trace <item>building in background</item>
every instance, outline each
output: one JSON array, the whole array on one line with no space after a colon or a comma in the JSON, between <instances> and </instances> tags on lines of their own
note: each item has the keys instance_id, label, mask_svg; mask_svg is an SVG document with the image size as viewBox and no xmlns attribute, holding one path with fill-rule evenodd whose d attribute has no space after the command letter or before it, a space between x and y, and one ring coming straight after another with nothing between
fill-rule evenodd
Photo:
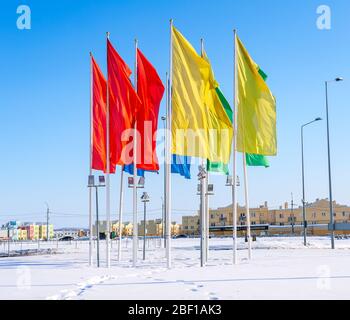
<instances>
[{"instance_id":1,"label":"building in background","mask_svg":"<svg viewBox=\"0 0 350 320\"><path fill-rule=\"evenodd\" d=\"M200 220L198 215L194 215L196 216L183 216L182 218L182 222L181 233L185 235L192 236L198 235L199 234L200 224Z\"/></svg>"},{"instance_id":2,"label":"building in background","mask_svg":"<svg viewBox=\"0 0 350 320\"><path fill-rule=\"evenodd\" d=\"M37 225L33 223L25 223L24 222L23 227L27 232L27 239L30 240L39 240L39 229L40 231L39 225Z\"/></svg>"},{"instance_id":3,"label":"building in background","mask_svg":"<svg viewBox=\"0 0 350 320\"><path fill-rule=\"evenodd\" d=\"M256 208L250 208L251 225L253 230L252 234L268 234L272 235L285 234L290 234L301 235L303 232L303 220L302 207L293 208L287 203L277 209L269 209L267 201L264 204ZM328 226L330 220L329 209L329 199L318 199L313 203L306 204L306 218L308 225L308 233L311 235L329 235ZM216 235L227 236L232 235L233 220L232 219L232 206L215 209L210 209L209 217L211 233ZM192 236L199 235L200 224L199 215L192 216L182 216L182 223L181 234ZM336 223L350 223L350 206L337 204L334 200L334 215ZM245 231L244 227L247 222L246 212L245 207L238 206L237 217L237 224L239 228L239 235L244 235ZM350 232L343 231L337 233L349 234Z\"/></svg>"},{"instance_id":4,"label":"building in background","mask_svg":"<svg viewBox=\"0 0 350 320\"><path fill-rule=\"evenodd\" d=\"M146 223L146 235L149 236L162 236L162 229L163 231L162 224L162 219L158 219L154 220L148 220ZM138 226L139 227L138 230L140 236L143 236L144 234L144 221L142 220Z\"/></svg>"},{"instance_id":5,"label":"building in background","mask_svg":"<svg viewBox=\"0 0 350 320\"><path fill-rule=\"evenodd\" d=\"M39 239L42 240L47 240L47 224L41 223L37 225L39 225ZM54 226L51 224L49 224L49 240L53 239L54 237Z\"/></svg>"},{"instance_id":6,"label":"building in background","mask_svg":"<svg viewBox=\"0 0 350 320\"><path fill-rule=\"evenodd\" d=\"M61 239L67 237L73 238L76 239L90 236L88 230L79 228L61 228L59 229L55 229L53 232L53 239Z\"/></svg>"},{"instance_id":7,"label":"building in background","mask_svg":"<svg viewBox=\"0 0 350 320\"><path fill-rule=\"evenodd\" d=\"M37 223L27 222L21 223L18 221L10 221L2 226L0 230L0 239L9 239L13 241L24 241L28 240L33 241L42 240L46 240L47 236L46 228L47 228L46 224L42 223ZM49 235L50 239L53 239L53 226L51 223L49 226Z\"/></svg>"}]
</instances>

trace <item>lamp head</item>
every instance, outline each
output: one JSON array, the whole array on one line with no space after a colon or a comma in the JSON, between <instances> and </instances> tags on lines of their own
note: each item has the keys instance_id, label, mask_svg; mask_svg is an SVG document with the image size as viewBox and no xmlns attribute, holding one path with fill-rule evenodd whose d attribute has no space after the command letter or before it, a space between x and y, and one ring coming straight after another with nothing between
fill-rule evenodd
<instances>
[{"instance_id":1,"label":"lamp head","mask_svg":"<svg viewBox=\"0 0 350 320\"><path fill-rule=\"evenodd\" d=\"M345 80L341 77L337 77L335 80L336 82L340 82Z\"/></svg>"},{"instance_id":2,"label":"lamp head","mask_svg":"<svg viewBox=\"0 0 350 320\"><path fill-rule=\"evenodd\" d=\"M93 175L89 175L88 180L88 187L90 187L90 188L95 186L95 180Z\"/></svg>"},{"instance_id":3,"label":"lamp head","mask_svg":"<svg viewBox=\"0 0 350 320\"><path fill-rule=\"evenodd\" d=\"M144 202L149 202L150 200L150 198L147 192L143 192L143 195L141 197L141 201Z\"/></svg>"},{"instance_id":4,"label":"lamp head","mask_svg":"<svg viewBox=\"0 0 350 320\"><path fill-rule=\"evenodd\" d=\"M100 186L104 186L105 184L105 176L99 176L99 184Z\"/></svg>"},{"instance_id":5,"label":"lamp head","mask_svg":"<svg viewBox=\"0 0 350 320\"><path fill-rule=\"evenodd\" d=\"M323 119L319 117L314 120L316 121L322 121Z\"/></svg>"}]
</instances>

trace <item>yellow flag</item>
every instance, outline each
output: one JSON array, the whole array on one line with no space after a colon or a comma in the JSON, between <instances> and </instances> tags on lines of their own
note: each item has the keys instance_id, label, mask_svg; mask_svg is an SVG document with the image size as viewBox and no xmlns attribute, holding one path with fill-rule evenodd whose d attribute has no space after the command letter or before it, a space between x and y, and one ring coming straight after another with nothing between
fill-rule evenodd
<instances>
[{"instance_id":1,"label":"yellow flag","mask_svg":"<svg viewBox=\"0 0 350 320\"><path fill-rule=\"evenodd\" d=\"M172 105L172 153L181 156L186 156L202 158L215 162L229 162L229 150L223 155L221 151L223 149L222 144L227 143L230 135L230 122L227 117L222 117L225 113L215 109L215 102L209 92L214 88L210 63L200 56L191 45L176 28L172 27L173 48Z\"/></svg>"},{"instance_id":2,"label":"yellow flag","mask_svg":"<svg viewBox=\"0 0 350 320\"><path fill-rule=\"evenodd\" d=\"M229 105L224 105L228 103L225 98L223 102L222 96L218 92L219 85L215 78L213 70L210 65L210 74L209 80L210 82L210 87L207 93L205 101L205 105L209 112L209 122L211 128L216 128L215 132L217 132L217 137L209 137L210 147L210 154L209 161L214 161L223 165L228 164L230 160L231 151L233 134L233 127L232 122L228 115L226 108L227 108L232 112ZM203 58L210 64L210 61L204 50L203 53Z\"/></svg>"},{"instance_id":3,"label":"yellow flag","mask_svg":"<svg viewBox=\"0 0 350 320\"><path fill-rule=\"evenodd\" d=\"M244 46L237 36L237 53L238 101L237 145L238 152L269 156L273 156L277 154L276 119L276 101L265 81L259 72L259 67L252 59Z\"/></svg>"}]
</instances>

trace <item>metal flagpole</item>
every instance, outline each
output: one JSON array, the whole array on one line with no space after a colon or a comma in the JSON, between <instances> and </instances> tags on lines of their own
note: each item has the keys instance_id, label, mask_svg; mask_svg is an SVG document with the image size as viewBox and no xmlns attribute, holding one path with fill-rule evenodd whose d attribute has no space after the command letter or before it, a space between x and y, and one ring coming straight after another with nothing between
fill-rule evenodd
<instances>
[{"instance_id":1,"label":"metal flagpole","mask_svg":"<svg viewBox=\"0 0 350 320\"><path fill-rule=\"evenodd\" d=\"M200 193L200 263L201 267L204 267L206 262L206 239L205 241L206 235L206 227L205 218L206 210L205 206L206 190L206 175L205 165L204 167L203 164L199 167L199 171Z\"/></svg>"},{"instance_id":2,"label":"metal flagpole","mask_svg":"<svg viewBox=\"0 0 350 320\"><path fill-rule=\"evenodd\" d=\"M236 191L237 167L237 153L236 149L237 141L237 125L238 111L237 107L238 103L238 93L237 60L237 33L234 29L234 108L233 131L233 162L232 175L233 173L232 182L232 203L233 209L232 207L233 214L232 218L233 222L233 262L235 265L238 264L237 239L237 195Z\"/></svg>"},{"instance_id":3,"label":"metal flagpole","mask_svg":"<svg viewBox=\"0 0 350 320\"><path fill-rule=\"evenodd\" d=\"M133 143L134 141L133 150L133 267L136 267L137 263L138 245L138 228L137 205L137 132L136 119L135 121L134 128L134 132ZM138 42L135 38L135 60L134 83L134 87L137 92L137 56Z\"/></svg>"},{"instance_id":4,"label":"metal flagpole","mask_svg":"<svg viewBox=\"0 0 350 320\"><path fill-rule=\"evenodd\" d=\"M120 190L119 212L119 234L118 253L118 261L121 261L122 241L122 221L123 221L122 217L123 211L124 193L124 183L123 185L124 179L124 168L122 165L121 169L121 173Z\"/></svg>"},{"instance_id":5,"label":"metal flagpole","mask_svg":"<svg viewBox=\"0 0 350 320\"><path fill-rule=\"evenodd\" d=\"M206 251L206 260L204 261L208 262L209 256L209 227L210 223L209 208L209 193L208 189L209 183L209 171L207 171L206 183L205 188L206 192L205 203L205 210L206 236L206 245L205 243Z\"/></svg>"},{"instance_id":6,"label":"metal flagpole","mask_svg":"<svg viewBox=\"0 0 350 320\"><path fill-rule=\"evenodd\" d=\"M167 196L167 164L168 158L167 160L168 155L167 153L168 147L167 143L168 143L167 139L168 139L167 135L168 125L168 114L169 114L168 110L169 106L169 75L170 74L166 73L166 108L165 119L166 117L165 128L166 132L165 133L165 152L164 156L165 160L164 170L165 168L164 181L164 200L163 198L164 204L164 215L163 226L164 246L165 250L167 246L166 230L167 218L167 213L166 215L167 209L166 210Z\"/></svg>"},{"instance_id":7,"label":"metal flagpole","mask_svg":"<svg viewBox=\"0 0 350 320\"><path fill-rule=\"evenodd\" d=\"M208 217L209 211L209 207L208 209L209 201L208 189L209 177L209 172L207 172L204 180L203 183L205 190L203 202L203 217L202 215L203 221L204 241L204 246L203 250L204 254L204 262L206 263L208 260L208 248L209 228L209 215ZM201 39L201 56L203 59L204 55L204 41L205 40ZM203 159L202 164L204 170L206 167L205 161Z\"/></svg>"},{"instance_id":8,"label":"metal flagpole","mask_svg":"<svg viewBox=\"0 0 350 320\"><path fill-rule=\"evenodd\" d=\"M90 52L91 61L90 62L90 116L90 152L89 157L90 161L89 174L91 177L92 173L92 151L93 145L92 147L93 141L93 127L92 123L93 119L93 78L92 53ZM89 266L91 267L93 263L92 250L92 232L93 234L92 227L92 188L89 188Z\"/></svg>"},{"instance_id":9,"label":"metal flagpole","mask_svg":"<svg viewBox=\"0 0 350 320\"><path fill-rule=\"evenodd\" d=\"M173 26L173 21L171 18L170 23L170 50L169 73L170 71L168 90L168 99L167 122L167 128L166 137L167 135L166 144L167 149L166 164L166 225L166 250L167 264L167 268L171 269L171 145L171 121L172 99L172 91L173 67L172 63L173 55L173 34L172 30Z\"/></svg>"},{"instance_id":10,"label":"metal flagpole","mask_svg":"<svg viewBox=\"0 0 350 320\"><path fill-rule=\"evenodd\" d=\"M106 129L107 133L106 142L106 167L107 165L106 172L106 225L106 264L107 268L110 268L110 115L109 92L109 76L107 71L107 101L106 124ZM107 38L109 41L110 34L111 33L107 32ZM108 53L107 58L108 60Z\"/></svg>"},{"instance_id":11,"label":"metal flagpole","mask_svg":"<svg viewBox=\"0 0 350 320\"><path fill-rule=\"evenodd\" d=\"M248 184L247 168L246 161L246 155L247 154L243 153L243 162L244 172L245 192L245 204L246 208L247 228L248 248L248 255L249 259L252 259L252 250L251 231L250 211L249 201Z\"/></svg>"}]
</instances>

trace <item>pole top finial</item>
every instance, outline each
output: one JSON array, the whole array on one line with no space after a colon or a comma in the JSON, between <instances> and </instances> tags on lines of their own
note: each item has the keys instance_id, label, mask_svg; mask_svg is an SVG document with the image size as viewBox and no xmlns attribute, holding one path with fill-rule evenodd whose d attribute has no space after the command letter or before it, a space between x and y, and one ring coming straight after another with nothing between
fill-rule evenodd
<instances>
[{"instance_id":1,"label":"pole top finial","mask_svg":"<svg viewBox=\"0 0 350 320\"><path fill-rule=\"evenodd\" d=\"M93 55L91 51L89 53L90 57L94 56Z\"/></svg>"},{"instance_id":2,"label":"pole top finial","mask_svg":"<svg viewBox=\"0 0 350 320\"><path fill-rule=\"evenodd\" d=\"M110 37L110 32L106 32L107 38L108 40Z\"/></svg>"}]
</instances>

